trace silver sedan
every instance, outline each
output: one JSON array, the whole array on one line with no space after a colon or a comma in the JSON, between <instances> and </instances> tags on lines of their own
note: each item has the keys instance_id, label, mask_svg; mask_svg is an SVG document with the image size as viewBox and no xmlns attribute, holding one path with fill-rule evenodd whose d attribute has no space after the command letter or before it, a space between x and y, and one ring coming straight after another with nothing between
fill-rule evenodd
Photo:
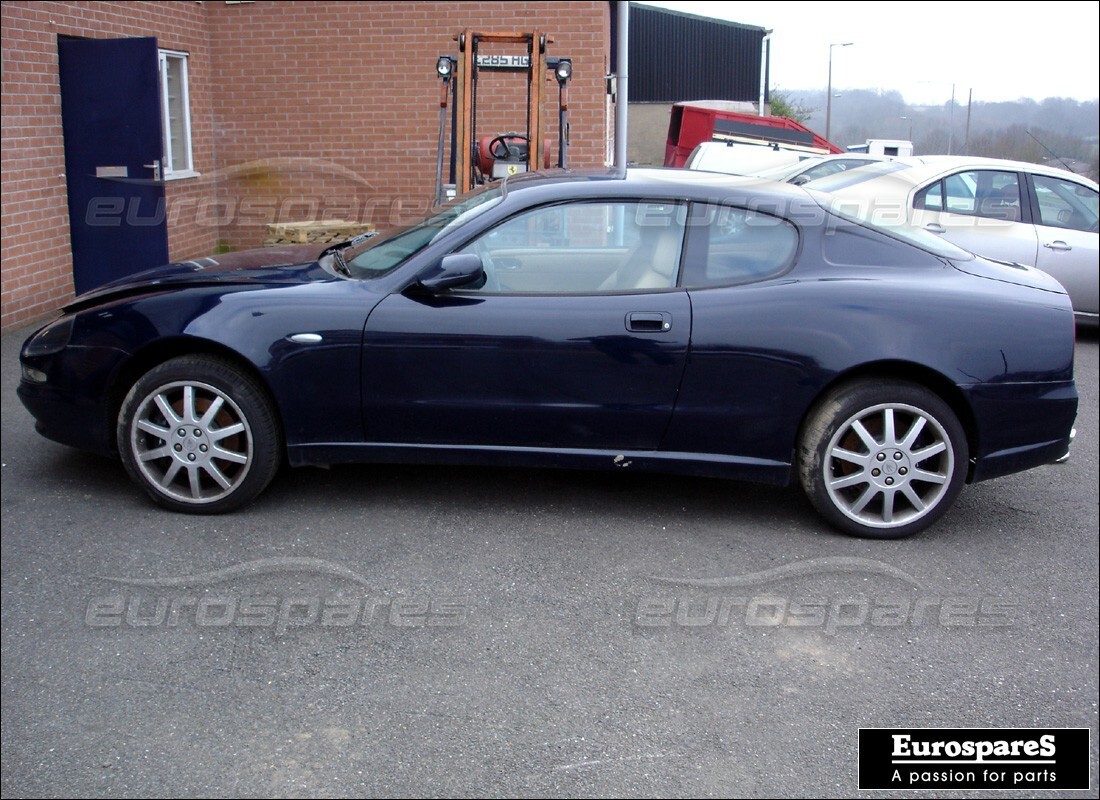
<instances>
[{"instance_id":1,"label":"silver sedan","mask_svg":"<svg viewBox=\"0 0 1100 800\"><path fill-rule=\"evenodd\" d=\"M1098 188L1095 182L1070 172L1022 162L958 156L906 157L856 168L810 182L805 188L831 193L836 203L880 224L897 224L923 228L981 256L1040 268L1059 280L1069 294L1078 321L1096 325L1100 311L1098 231Z\"/></svg>"}]
</instances>

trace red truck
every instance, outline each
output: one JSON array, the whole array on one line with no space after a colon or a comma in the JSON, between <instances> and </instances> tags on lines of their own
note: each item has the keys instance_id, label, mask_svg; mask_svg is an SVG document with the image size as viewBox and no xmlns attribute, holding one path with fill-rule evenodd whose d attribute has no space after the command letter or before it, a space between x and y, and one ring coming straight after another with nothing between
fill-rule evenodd
<instances>
[{"instance_id":1,"label":"red truck","mask_svg":"<svg viewBox=\"0 0 1100 800\"><path fill-rule=\"evenodd\" d=\"M665 152L664 167L683 167L694 148L702 142L719 141L760 145L775 144L784 149L803 151L808 155L838 154L844 151L803 125L787 117L763 116L726 109L728 104L722 101L677 103L672 107Z\"/></svg>"}]
</instances>

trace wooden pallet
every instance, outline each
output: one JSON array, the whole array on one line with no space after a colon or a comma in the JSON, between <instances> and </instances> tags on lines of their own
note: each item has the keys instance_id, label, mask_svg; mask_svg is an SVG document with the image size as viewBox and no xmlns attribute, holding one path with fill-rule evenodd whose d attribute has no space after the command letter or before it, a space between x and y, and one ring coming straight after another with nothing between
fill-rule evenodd
<instances>
[{"instance_id":1,"label":"wooden pallet","mask_svg":"<svg viewBox=\"0 0 1100 800\"><path fill-rule=\"evenodd\" d=\"M357 235L376 230L371 223L350 222L341 220L322 220L288 223L268 224L264 246L315 243L334 243L344 241Z\"/></svg>"}]
</instances>

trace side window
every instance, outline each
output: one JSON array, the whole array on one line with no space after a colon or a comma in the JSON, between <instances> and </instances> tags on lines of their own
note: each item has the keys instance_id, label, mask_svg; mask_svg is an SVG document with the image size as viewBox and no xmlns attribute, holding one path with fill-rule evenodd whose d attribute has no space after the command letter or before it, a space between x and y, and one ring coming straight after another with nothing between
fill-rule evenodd
<instances>
[{"instance_id":1,"label":"side window","mask_svg":"<svg viewBox=\"0 0 1100 800\"><path fill-rule=\"evenodd\" d=\"M480 255L487 277L482 287L461 290L488 293L582 293L652 291L676 287L684 232L683 204L642 202L575 202L542 207L510 218L466 245L460 252Z\"/></svg>"},{"instance_id":2,"label":"side window","mask_svg":"<svg viewBox=\"0 0 1100 800\"><path fill-rule=\"evenodd\" d=\"M1019 221L1021 204L1017 173L991 170L976 170L950 175L944 179L943 209L951 213L962 214L1006 221Z\"/></svg>"},{"instance_id":3,"label":"side window","mask_svg":"<svg viewBox=\"0 0 1100 800\"><path fill-rule=\"evenodd\" d=\"M942 182L939 181L919 191L914 200L914 208L938 211L943 211L942 192Z\"/></svg>"},{"instance_id":4,"label":"side window","mask_svg":"<svg viewBox=\"0 0 1100 800\"><path fill-rule=\"evenodd\" d=\"M194 170L191 131L188 73L188 53L161 50L159 54L161 89L161 105L164 155L163 174L166 179L193 176Z\"/></svg>"},{"instance_id":5,"label":"side window","mask_svg":"<svg viewBox=\"0 0 1100 800\"><path fill-rule=\"evenodd\" d=\"M737 285L762 280L782 273L792 264L800 239L796 227L782 218L745 209L722 206L696 204L692 209L689 228L689 250L685 263L683 285L687 288L698 288Z\"/></svg>"},{"instance_id":6,"label":"side window","mask_svg":"<svg viewBox=\"0 0 1100 800\"><path fill-rule=\"evenodd\" d=\"M944 192L944 210L951 213L968 214L973 214L975 210L975 192L973 178L971 173L962 173L949 176L943 180Z\"/></svg>"},{"instance_id":7,"label":"side window","mask_svg":"<svg viewBox=\"0 0 1100 800\"><path fill-rule=\"evenodd\" d=\"M1056 178L1035 175L1032 176L1039 213L1039 224L1048 226L1096 232L1098 216L1098 191L1082 185Z\"/></svg>"}]
</instances>

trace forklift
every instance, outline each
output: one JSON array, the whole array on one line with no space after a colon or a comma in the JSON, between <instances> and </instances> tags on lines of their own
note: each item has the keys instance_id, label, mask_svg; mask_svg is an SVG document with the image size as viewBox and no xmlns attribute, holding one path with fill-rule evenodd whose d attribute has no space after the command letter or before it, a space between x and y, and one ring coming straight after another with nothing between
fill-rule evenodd
<instances>
[{"instance_id":1,"label":"forklift","mask_svg":"<svg viewBox=\"0 0 1100 800\"><path fill-rule=\"evenodd\" d=\"M543 137L546 72L552 69L559 88L558 116L559 136L558 167L566 167L569 135L567 85L572 75L572 60L567 58L547 57L546 48L554 39L538 31L494 33L467 29L453 37L458 44L459 56L442 55L436 61L436 72L442 83L441 93L435 199L437 204L464 194L476 187L515 174L550 167L550 144ZM478 92L481 73L502 70L527 72L526 129L476 138ZM479 50L482 44L514 44L526 46L526 55L481 54ZM444 182L444 148L449 103L452 109L449 182Z\"/></svg>"}]
</instances>

